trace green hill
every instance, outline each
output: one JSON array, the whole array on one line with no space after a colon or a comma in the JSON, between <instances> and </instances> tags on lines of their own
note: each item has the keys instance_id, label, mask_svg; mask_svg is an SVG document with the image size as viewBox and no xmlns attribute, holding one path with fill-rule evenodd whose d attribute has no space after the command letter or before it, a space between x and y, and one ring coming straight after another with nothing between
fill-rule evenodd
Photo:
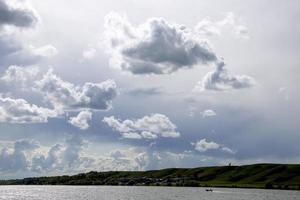
<instances>
[{"instance_id":1,"label":"green hill","mask_svg":"<svg viewBox=\"0 0 300 200\"><path fill-rule=\"evenodd\" d=\"M175 168L147 171L128 171L92 172L69 176L42 177L0 181L0 184L21 185L133 185L172 186L187 186L226 187L262 188L291 189L295 189L300 190L300 165L274 164L253 164L255 165L233 166L203 167L197 168Z\"/></svg>"}]
</instances>

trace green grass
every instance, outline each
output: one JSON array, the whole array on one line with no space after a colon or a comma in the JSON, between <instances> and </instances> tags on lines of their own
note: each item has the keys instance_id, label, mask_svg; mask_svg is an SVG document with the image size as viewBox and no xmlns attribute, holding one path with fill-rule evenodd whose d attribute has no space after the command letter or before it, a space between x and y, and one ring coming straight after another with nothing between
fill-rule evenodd
<instances>
[{"instance_id":1,"label":"green grass","mask_svg":"<svg viewBox=\"0 0 300 200\"><path fill-rule=\"evenodd\" d=\"M220 187L260 188L291 189L295 189L300 190L300 165L274 164L253 164L255 165L233 166L207 167L195 168L175 168L147 171L132 171L92 172L69 176L44 177L34 178L30 178L15 180L0 181L0 184L23 184L30 185L34 184L39 185L144 185L167 186L197 186Z\"/></svg>"}]
</instances>

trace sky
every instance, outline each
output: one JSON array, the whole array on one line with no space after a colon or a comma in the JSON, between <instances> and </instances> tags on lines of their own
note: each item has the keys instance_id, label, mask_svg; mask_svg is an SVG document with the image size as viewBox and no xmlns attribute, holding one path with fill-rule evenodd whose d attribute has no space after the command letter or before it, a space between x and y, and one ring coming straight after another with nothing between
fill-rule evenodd
<instances>
[{"instance_id":1,"label":"sky","mask_svg":"<svg viewBox=\"0 0 300 200\"><path fill-rule=\"evenodd\" d=\"M173 167L194 167L232 164L237 165L257 163L300 163L300 136L299 113L300 91L298 82L300 78L300 28L297 24L300 14L299 1L259 0L228 0L224 1L164 0L85 1L81 0L66 1L56 0L0 0L0 179L71 174L91 171L128 170L146 170Z\"/></svg>"}]
</instances>

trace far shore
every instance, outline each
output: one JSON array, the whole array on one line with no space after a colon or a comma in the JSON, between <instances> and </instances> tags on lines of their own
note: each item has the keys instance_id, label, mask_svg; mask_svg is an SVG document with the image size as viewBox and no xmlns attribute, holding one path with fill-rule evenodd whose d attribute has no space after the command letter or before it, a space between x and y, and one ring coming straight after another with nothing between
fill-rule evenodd
<instances>
[{"instance_id":1,"label":"far shore","mask_svg":"<svg viewBox=\"0 0 300 200\"><path fill-rule=\"evenodd\" d=\"M234 166L219 166L211 167L189 168L174 168L146 171L119 171L99 172L93 171L70 176L66 175L62 176L44 177L37 177L9 180L4 180L0 181L0 185L40 185L51 186L55 185L78 186L141 186L186 187L219 188L233 188L256 189L298 190L300 190L300 164L252 164L254 165Z\"/></svg>"}]
</instances>

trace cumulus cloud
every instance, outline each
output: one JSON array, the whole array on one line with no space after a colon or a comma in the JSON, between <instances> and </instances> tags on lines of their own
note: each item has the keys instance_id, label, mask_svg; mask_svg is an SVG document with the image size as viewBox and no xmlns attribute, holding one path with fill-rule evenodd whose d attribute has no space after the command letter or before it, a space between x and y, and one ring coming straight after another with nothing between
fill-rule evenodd
<instances>
[{"instance_id":1,"label":"cumulus cloud","mask_svg":"<svg viewBox=\"0 0 300 200\"><path fill-rule=\"evenodd\" d=\"M65 142L65 146L63 154L63 162L65 162L68 167L70 167L80 165L85 161L85 158L81 156L81 153L85 144L85 141L78 135L74 135L69 138L67 138Z\"/></svg>"},{"instance_id":2,"label":"cumulus cloud","mask_svg":"<svg viewBox=\"0 0 300 200\"><path fill-rule=\"evenodd\" d=\"M106 16L105 25L105 37L111 56L110 64L123 70L136 74L170 74L182 68L191 68L196 65L203 64L214 64L215 70L208 73L198 85L195 90L222 90L246 88L252 86L254 81L251 77L244 75L234 76L229 74L225 67L224 63L211 49L206 40L202 40L197 36L198 32L205 32L211 34L219 32L218 26L229 26L233 26L236 32L243 33L247 31L242 26L237 24L236 20L233 14L229 13L225 19L218 22L216 27L213 23L206 19L198 24L195 29L197 31L193 31L182 25L170 23L161 18L154 18L148 19L145 23L138 26L133 26L125 17L115 13L111 13Z\"/></svg>"},{"instance_id":3,"label":"cumulus cloud","mask_svg":"<svg viewBox=\"0 0 300 200\"><path fill-rule=\"evenodd\" d=\"M46 172L51 172L55 171L62 172L78 172L82 170L86 170L94 161L94 157L88 157L83 155L84 146L89 144L78 135L70 135L63 143L59 143L54 145L49 149L48 153L44 155L45 154L36 155L32 158L31 163L31 170L39 173Z\"/></svg>"},{"instance_id":4,"label":"cumulus cloud","mask_svg":"<svg viewBox=\"0 0 300 200\"><path fill-rule=\"evenodd\" d=\"M105 25L105 34L109 49L112 56L111 61L111 65L120 68L125 71L128 71L134 74L170 74L182 68L190 68L198 64L206 64L218 60L215 54L210 48L207 42L203 40L199 40L187 27L180 25L167 22L165 19L159 18L152 18L146 21L145 23L135 27L123 16L116 13L111 13L106 16Z\"/></svg>"},{"instance_id":5,"label":"cumulus cloud","mask_svg":"<svg viewBox=\"0 0 300 200\"><path fill-rule=\"evenodd\" d=\"M61 78L54 74L52 70L49 70L43 77L42 79L36 82L36 88L45 95L45 99L52 103L55 108L64 109L84 109L107 110L112 107L112 100L116 97L117 93L117 88L116 84L113 80L109 80L99 83L92 83L88 82L81 86L76 86L69 82L62 80Z\"/></svg>"},{"instance_id":6,"label":"cumulus cloud","mask_svg":"<svg viewBox=\"0 0 300 200\"><path fill-rule=\"evenodd\" d=\"M62 169L61 164L62 161L60 156L62 149L62 145L58 144L55 144L54 146L50 148L47 154L48 155L35 155L32 159L32 161L31 170L35 172L50 171L56 169Z\"/></svg>"},{"instance_id":7,"label":"cumulus cloud","mask_svg":"<svg viewBox=\"0 0 300 200\"><path fill-rule=\"evenodd\" d=\"M77 115L78 116L72 117L70 118L69 123L83 130L85 130L89 128L89 122L92 118L92 113L90 111L86 110L82 111Z\"/></svg>"},{"instance_id":8,"label":"cumulus cloud","mask_svg":"<svg viewBox=\"0 0 300 200\"><path fill-rule=\"evenodd\" d=\"M248 32L248 28L244 25L242 24L241 20L236 17L233 12L229 12L225 14L225 18L221 20L217 21L213 21L208 18L206 18L200 21L195 27L195 31L199 34L203 36L208 36L221 35L222 32L227 29L235 36L239 38L249 39Z\"/></svg>"},{"instance_id":9,"label":"cumulus cloud","mask_svg":"<svg viewBox=\"0 0 300 200\"><path fill-rule=\"evenodd\" d=\"M186 167L188 162L189 164L191 161L200 160L198 155L194 155L186 153L175 153L168 151L159 151L147 149L148 150L135 148L134 149L130 149L130 151L123 151L125 155L123 155L123 158L127 158L128 160L132 160L131 165L136 167L136 170L149 170L166 168L175 167Z\"/></svg>"},{"instance_id":10,"label":"cumulus cloud","mask_svg":"<svg viewBox=\"0 0 300 200\"><path fill-rule=\"evenodd\" d=\"M45 100L51 103L58 111L62 111L66 109L71 110L91 109L98 110L109 110L112 106L112 101L117 95L117 88L116 84L113 80L109 80L99 83L93 83L87 82L82 85L75 85L69 82L62 80L58 75L54 74L52 69L48 70L47 73L43 72L37 67L30 67L10 66L4 73L0 78L0 80L5 82L7 84L13 85L17 85L19 88L28 90L29 89L40 93L44 95Z\"/></svg>"},{"instance_id":11,"label":"cumulus cloud","mask_svg":"<svg viewBox=\"0 0 300 200\"><path fill-rule=\"evenodd\" d=\"M219 150L232 154L234 154L234 151L227 147L223 145L221 145L212 141L210 142L209 143L206 139L202 139L200 140L195 143L190 143L194 146L195 150L201 152L205 152L211 150Z\"/></svg>"},{"instance_id":12,"label":"cumulus cloud","mask_svg":"<svg viewBox=\"0 0 300 200\"><path fill-rule=\"evenodd\" d=\"M205 109L202 113L201 111L201 114L203 118L216 116L217 115L215 111L208 109L206 111Z\"/></svg>"},{"instance_id":13,"label":"cumulus cloud","mask_svg":"<svg viewBox=\"0 0 300 200\"><path fill-rule=\"evenodd\" d=\"M9 66L4 73L0 78L0 80L5 82L7 84L17 86L24 90L30 90L37 78L38 80L39 76L41 79L41 73L38 67L24 67L13 65L11 66Z\"/></svg>"},{"instance_id":14,"label":"cumulus cloud","mask_svg":"<svg viewBox=\"0 0 300 200\"><path fill-rule=\"evenodd\" d=\"M37 16L36 15L33 10L32 11L29 7L25 7L24 8L25 4L21 5L24 7L17 7L12 4L8 4L8 0L0 0L0 25L10 25L18 27L29 27L35 25L38 20Z\"/></svg>"},{"instance_id":15,"label":"cumulus cloud","mask_svg":"<svg viewBox=\"0 0 300 200\"><path fill-rule=\"evenodd\" d=\"M117 96L117 88L116 84L113 80L109 80L99 83L91 83L87 82L80 86L63 80L50 70L46 73L41 71L36 67L30 67L10 66L0 78L1 81L11 86L24 90L30 90L42 94L45 100L50 103L54 108L53 110L33 105L22 99L5 98L1 96L0 101L0 112L3 114L0 117L0 122L19 123L38 123L47 122L49 117L56 117L68 110L84 110L88 109L95 110L109 110L112 106L112 100ZM91 117L91 111L83 111L76 117L72 117L69 122L73 125L85 130L89 127L88 123Z\"/></svg>"},{"instance_id":16,"label":"cumulus cloud","mask_svg":"<svg viewBox=\"0 0 300 200\"><path fill-rule=\"evenodd\" d=\"M27 173L32 176L55 175L70 173L76 173L85 172L91 170L107 171L116 170L143 170L158 169L170 167L184 167L188 163L197 160L199 164L205 162L209 157L197 154L192 154L192 152L174 153L167 151L159 151L153 150L143 147L132 147L125 149L116 149L102 155L94 155L87 151L87 148L90 143L84 140L78 135L69 135L63 142L54 144L51 148L39 145L36 141L22 140L15 142L12 147L9 145L0 150L0 174L6 176L10 173L11 174L21 174L21 177L28 176Z\"/></svg>"},{"instance_id":17,"label":"cumulus cloud","mask_svg":"<svg viewBox=\"0 0 300 200\"><path fill-rule=\"evenodd\" d=\"M36 175L38 174L61 173L70 173L86 171L95 161L94 157L84 155L84 149L89 144L78 135L70 135L61 143L54 144L46 153L44 150L46 146L41 146L35 141L25 140L15 141L12 147L4 147L0 152L0 174L4 174L22 172L26 174L32 174ZM95 165L92 167L96 167Z\"/></svg>"},{"instance_id":18,"label":"cumulus cloud","mask_svg":"<svg viewBox=\"0 0 300 200\"><path fill-rule=\"evenodd\" d=\"M208 150L215 149L219 149L220 147L220 145L214 142L207 142L206 139L203 139L199 141L194 144L195 148L195 150L199 151L200 152L204 152Z\"/></svg>"},{"instance_id":19,"label":"cumulus cloud","mask_svg":"<svg viewBox=\"0 0 300 200\"><path fill-rule=\"evenodd\" d=\"M28 103L26 100L22 99L12 99L14 98L0 96L0 122L3 123L44 123L48 121L48 118L55 117L57 117L57 111L53 110Z\"/></svg>"},{"instance_id":20,"label":"cumulus cloud","mask_svg":"<svg viewBox=\"0 0 300 200\"><path fill-rule=\"evenodd\" d=\"M145 117L135 120L133 120L127 119L123 121L117 119L113 116L109 117L105 117L102 121L117 131L121 134L123 138L138 139L143 139L141 138L150 139L155 139L159 137L169 137L173 138L181 136L180 135L180 133L176 131L177 128L175 124L173 124L167 116L160 114L153 114L149 116L143 116Z\"/></svg>"},{"instance_id":21,"label":"cumulus cloud","mask_svg":"<svg viewBox=\"0 0 300 200\"><path fill-rule=\"evenodd\" d=\"M253 78L246 75L230 75L225 67L225 63L223 61L219 61L216 66L215 70L212 71L206 74L202 80L195 86L194 91L203 91L208 90L221 91L233 89L240 89L247 88L251 87L255 85L255 81Z\"/></svg>"},{"instance_id":22,"label":"cumulus cloud","mask_svg":"<svg viewBox=\"0 0 300 200\"><path fill-rule=\"evenodd\" d=\"M3 148L0 153L0 170L1 172L12 171L14 172L19 171L25 171L29 169L29 164L26 153L31 151L39 147L38 143L37 143L33 141L25 140L15 141L12 151L11 152L9 148Z\"/></svg>"},{"instance_id":23,"label":"cumulus cloud","mask_svg":"<svg viewBox=\"0 0 300 200\"><path fill-rule=\"evenodd\" d=\"M162 168L178 166L179 162L184 159L185 155L181 154L177 154L166 151L160 151L162 152L141 148L130 148L128 149L120 150L116 150L112 151L107 159L98 164L100 164L101 168L104 168L104 170L147 170L160 169Z\"/></svg>"},{"instance_id":24,"label":"cumulus cloud","mask_svg":"<svg viewBox=\"0 0 300 200\"><path fill-rule=\"evenodd\" d=\"M139 170L143 169L143 165L142 167L136 160L136 158L143 152L141 152L135 148L128 148L130 149L122 150L115 150L111 151L109 155L104 158L100 158L99 163L101 168L105 170Z\"/></svg>"}]
</instances>

